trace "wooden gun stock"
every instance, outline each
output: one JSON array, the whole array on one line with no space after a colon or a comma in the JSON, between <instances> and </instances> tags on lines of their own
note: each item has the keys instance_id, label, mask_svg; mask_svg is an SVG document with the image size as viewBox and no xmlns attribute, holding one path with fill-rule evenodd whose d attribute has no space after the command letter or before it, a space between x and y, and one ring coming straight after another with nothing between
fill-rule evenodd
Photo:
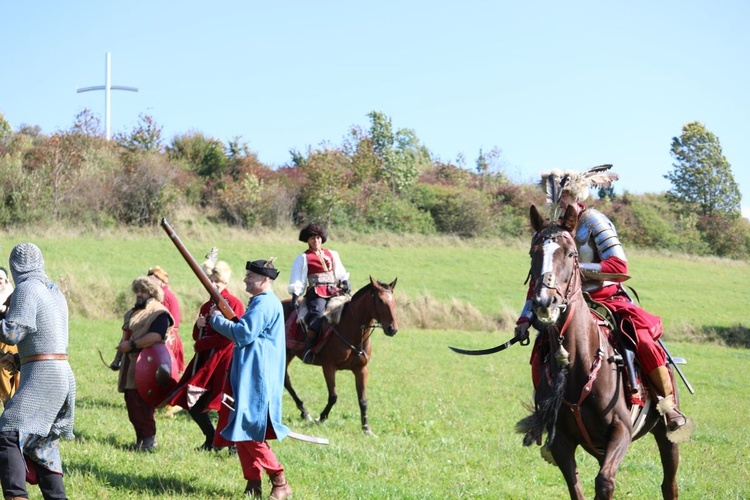
<instances>
[{"instance_id":1,"label":"wooden gun stock","mask_svg":"<svg viewBox=\"0 0 750 500\"><path fill-rule=\"evenodd\" d=\"M225 318L236 322L238 319L235 313L226 301L215 288L206 274L183 244L166 219L162 217L161 225L203 286L209 294L212 300Z\"/></svg>"}]
</instances>

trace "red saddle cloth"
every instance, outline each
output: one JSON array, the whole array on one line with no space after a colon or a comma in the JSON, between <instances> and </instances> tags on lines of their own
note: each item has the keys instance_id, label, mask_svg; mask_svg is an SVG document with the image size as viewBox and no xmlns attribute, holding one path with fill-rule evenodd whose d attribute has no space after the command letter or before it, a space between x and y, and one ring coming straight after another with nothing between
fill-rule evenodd
<instances>
[{"instance_id":1,"label":"red saddle cloth","mask_svg":"<svg viewBox=\"0 0 750 500\"><path fill-rule=\"evenodd\" d=\"M306 345L306 334L300 325L297 320L298 316L296 309L290 315L285 324L286 332L286 346L288 350L297 351L302 351ZM322 347L331 335L333 331L333 325L329 325L323 334L319 336L313 348L314 353L319 352Z\"/></svg>"},{"instance_id":2,"label":"red saddle cloth","mask_svg":"<svg viewBox=\"0 0 750 500\"><path fill-rule=\"evenodd\" d=\"M292 350L299 350L305 348L305 334L297 321L298 315L296 310L291 313L285 324L286 332L286 348Z\"/></svg>"}]
</instances>

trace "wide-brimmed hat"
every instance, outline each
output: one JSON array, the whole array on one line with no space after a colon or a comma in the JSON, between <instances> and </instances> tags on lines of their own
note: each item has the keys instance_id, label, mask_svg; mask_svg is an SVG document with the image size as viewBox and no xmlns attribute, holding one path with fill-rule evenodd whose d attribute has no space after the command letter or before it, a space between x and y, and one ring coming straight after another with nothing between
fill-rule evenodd
<instances>
[{"instance_id":1,"label":"wide-brimmed hat","mask_svg":"<svg viewBox=\"0 0 750 500\"><path fill-rule=\"evenodd\" d=\"M279 273L278 269L273 266L273 262L277 259L274 257L272 257L267 260L262 260L248 261L246 264L246 270L253 273L268 277L274 280L278 277Z\"/></svg>"},{"instance_id":2,"label":"wide-brimmed hat","mask_svg":"<svg viewBox=\"0 0 750 500\"><path fill-rule=\"evenodd\" d=\"M307 243L310 237L315 236L320 236L323 244L327 241L327 232L324 227L314 222L310 223L301 230L299 236L299 241Z\"/></svg>"}]
</instances>

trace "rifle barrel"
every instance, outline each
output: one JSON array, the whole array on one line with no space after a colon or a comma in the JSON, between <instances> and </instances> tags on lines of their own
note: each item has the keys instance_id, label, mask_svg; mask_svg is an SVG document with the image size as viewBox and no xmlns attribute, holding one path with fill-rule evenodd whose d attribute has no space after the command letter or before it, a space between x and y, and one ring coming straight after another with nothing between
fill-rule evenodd
<instances>
[{"instance_id":1,"label":"rifle barrel","mask_svg":"<svg viewBox=\"0 0 750 500\"><path fill-rule=\"evenodd\" d=\"M171 226L165 218L162 218L161 225L203 286L209 294L212 300L225 318L234 321L238 320L237 316L226 301L215 288L206 274L184 245Z\"/></svg>"}]
</instances>

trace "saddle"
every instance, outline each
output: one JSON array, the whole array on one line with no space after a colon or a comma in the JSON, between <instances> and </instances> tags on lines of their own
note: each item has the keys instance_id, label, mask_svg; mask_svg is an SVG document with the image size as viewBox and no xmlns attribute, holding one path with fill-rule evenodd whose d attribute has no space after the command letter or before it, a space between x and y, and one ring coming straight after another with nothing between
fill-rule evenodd
<instances>
[{"instance_id":1,"label":"saddle","mask_svg":"<svg viewBox=\"0 0 750 500\"><path fill-rule=\"evenodd\" d=\"M643 376L635 354L635 339L618 327L619 323L614 313L604 304L595 301L585 292L584 297L595 320L599 329L608 340L615 353L608 361L613 362L623 369L625 390L628 397L628 403L631 413L632 435L636 435L642 428L654 399L651 395L647 384L641 383Z\"/></svg>"},{"instance_id":2,"label":"saddle","mask_svg":"<svg viewBox=\"0 0 750 500\"><path fill-rule=\"evenodd\" d=\"M307 308L306 301L303 297L298 303L297 307L292 312L286 321L285 327L286 333L286 348L293 351L300 351L304 349L305 345L307 326L304 319L307 314ZM339 323L343 309L346 304L351 298L347 296L334 297L329 300L324 313L327 323L327 327L318 337L312 349L315 354L319 353L322 348L333 333L335 326Z\"/></svg>"}]
</instances>

